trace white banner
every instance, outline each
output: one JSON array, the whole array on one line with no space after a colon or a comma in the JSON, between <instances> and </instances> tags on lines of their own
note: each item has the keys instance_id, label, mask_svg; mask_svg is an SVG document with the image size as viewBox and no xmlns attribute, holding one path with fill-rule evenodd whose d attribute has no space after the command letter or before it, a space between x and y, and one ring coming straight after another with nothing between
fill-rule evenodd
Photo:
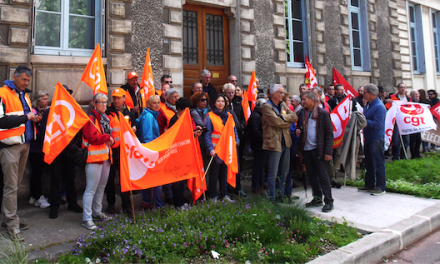
<instances>
[{"instance_id":1,"label":"white banner","mask_svg":"<svg viewBox=\"0 0 440 264\"><path fill-rule=\"evenodd\" d=\"M393 131L395 122L395 118L397 110L398 107L395 105L393 105L388 111L386 115L385 124L385 144L384 149L387 150L388 150L392 140Z\"/></svg>"},{"instance_id":2,"label":"white banner","mask_svg":"<svg viewBox=\"0 0 440 264\"><path fill-rule=\"evenodd\" d=\"M419 132L434 129L435 131L437 127L433 119L433 117L427 104L413 103L397 101L394 101L392 108L396 106L396 121L401 135L405 135L417 133Z\"/></svg>"}]
</instances>

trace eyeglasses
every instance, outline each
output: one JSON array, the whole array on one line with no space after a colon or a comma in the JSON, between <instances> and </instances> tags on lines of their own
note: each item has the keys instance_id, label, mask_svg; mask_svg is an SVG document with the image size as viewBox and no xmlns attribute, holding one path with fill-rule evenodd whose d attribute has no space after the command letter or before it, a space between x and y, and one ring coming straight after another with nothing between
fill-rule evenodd
<instances>
[{"instance_id":1,"label":"eyeglasses","mask_svg":"<svg viewBox=\"0 0 440 264\"><path fill-rule=\"evenodd\" d=\"M166 84L172 84L174 82L170 81L165 81Z\"/></svg>"},{"instance_id":2,"label":"eyeglasses","mask_svg":"<svg viewBox=\"0 0 440 264\"><path fill-rule=\"evenodd\" d=\"M283 94L284 96L284 92L278 91L276 91L276 93Z\"/></svg>"},{"instance_id":3,"label":"eyeglasses","mask_svg":"<svg viewBox=\"0 0 440 264\"><path fill-rule=\"evenodd\" d=\"M433 96L435 94L429 93L428 96Z\"/></svg>"},{"instance_id":4,"label":"eyeglasses","mask_svg":"<svg viewBox=\"0 0 440 264\"><path fill-rule=\"evenodd\" d=\"M97 104L106 105L108 104L108 102L98 101Z\"/></svg>"},{"instance_id":5,"label":"eyeglasses","mask_svg":"<svg viewBox=\"0 0 440 264\"><path fill-rule=\"evenodd\" d=\"M202 99L199 101L203 102L207 102L207 99Z\"/></svg>"},{"instance_id":6,"label":"eyeglasses","mask_svg":"<svg viewBox=\"0 0 440 264\"><path fill-rule=\"evenodd\" d=\"M230 95L235 94L235 91L231 92L226 92L226 94L232 94Z\"/></svg>"}]
</instances>

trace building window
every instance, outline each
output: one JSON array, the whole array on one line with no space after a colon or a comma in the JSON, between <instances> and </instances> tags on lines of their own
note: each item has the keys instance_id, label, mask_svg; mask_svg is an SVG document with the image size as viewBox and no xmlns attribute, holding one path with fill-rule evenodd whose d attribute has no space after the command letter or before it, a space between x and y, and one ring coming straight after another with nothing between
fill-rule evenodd
<instances>
[{"instance_id":1,"label":"building window","mask_svg":"<svg viewBox=\"0 0 440 264\"><path fill-rule=\"evenodd\" d=\"M100 31L101 21L100 16L101 4L101 0L94 1L88 0L35 0L34 11L33 38L34 50L34 54L87 56L91 55L97 43L100 43Z\"/></svg>"},{"instance_id":2,"label":"building window","mask_svg":"<svg viewBox=\"0 0 440 264\"><path fill-rule=\"evenodd\" d=\"M305 0L284 0L285 12L286 38L287 66L290 67L304 67L304 55L307 54L307 34L305 4Z\"/></svg>"},{"instance_id":3,"label":"building window","mask_svg":"<svg viewBox=\"0 0 440 264\"><path fill-rule=\"evenodd\" d=\"M365 0L350 0L348 5L349 11L349 20L350 38L351 60L353 70L362 71L370 71L369 41L367 22L367 12L365 4Z\"/></svg>"},{"instance_id":4,"label":"building window","mask_svg":"<svg viewBox=\"0 0 440 264\"><path fill-rule=\"evenodd\" d=\"M433 11L432 14L432 20L433 36L434 46L435 60L436 70L437 74L440 74L440 58L439 60L440 54L440 43L439 45L440 39L439 35L440 31L440 21L439 23L440 12L437 12Z\"/></svg>"},{"instance_id":5,"label":"building window","mask_svg":"<svg viewBox=\"0 0 440 264\"><path fill-rule=\"evenodd\" d=\"M409 19L409 24L411 47L411 53L413 72L417 74L425 72L425 66L423 38L422 24L421 15L421 9L420 5L408 5Z\"/></svg>"}]
</instances>

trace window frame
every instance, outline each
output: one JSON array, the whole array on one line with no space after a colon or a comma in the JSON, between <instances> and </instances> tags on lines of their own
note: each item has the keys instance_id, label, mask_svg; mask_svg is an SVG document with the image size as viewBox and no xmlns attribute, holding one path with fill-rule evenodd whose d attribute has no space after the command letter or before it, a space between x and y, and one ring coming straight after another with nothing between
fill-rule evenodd
<instances>
[{"instance_id":1,"label":"window frame","mask_svg":"<svg viewBox=\"0 0 440 264\"><path fill-rule=\"evenodd\" d=\"M102 34L101 34L104 16L102 13L103 7L103 0L95 0L95 13L94 17L95 21L94 26L94 47L90 49L69 48L69 23L70 15L69 8L70 0L60 0L61 4L60 14L61 18L60 29L60 47L37 46L35 41L36 27L36 16L38 11L36 6L38 0L33 0L34 3L33 8L32 38L32 53L35 55L47 55L70 56L91 56L95 48L98 43L103 44L104 38ZM91 16L81 16L82 17L93 17ZM101 49L103 49L103 45L101 45Z\"/></svg>"},{"instance_id":2,"label":"window frame","mask_svg":"<svg viewBox=\"0 0 440 264\"><path fill-rule=\"evenodd\" d=\"M424 43L423 34L422 11L420 5L412 4L408 3L408 9L407 7L408 15L409 37L410 43L411 65L413 74L421 74L426 72L425 61ZM413 9L414 22L411 22L410 8L414 8ZM414 29L415 40L412 39L411 34L411 29ZM417 62L417 67L414 67L414 56ZM414 49L416 54L412 54ZM413 44L414 43L415 47L413 50Z\"/></svg>"},{"instance_id":3,"label":"window frame","mask_svg":"<svg viewBox=\"0 0 440 264\"><path fill-rule=\"evenodd\" d=\"M359 7L353 6L351 4L351 0L348 0L348 16L349 32L350 44L351 66L352 70L357 71L364 71L368 72L371 71L370 61L369 40L368 18L367 17L366 0L358 0L359 4ZM355 66L354 56L353 37L353 31L359 31L359 41L360 45L359 49L361 54L361 66ZM358 23L359 29L353 29L352 24L352 13L356 13L358 17Z\"/></svg>"},{"instance_id":4,"label":"window frame","mask_svg":"<svg viewBox=\"0 0 440 264\"><path fill-rule=\"evenodd\" d=\"M285 39L286 47L289 40L289 49L292 51L289 55L286 48L286 61L287 67L298 68L305 68L305 62L295 62L294 63L293 42L299 42L293 40L292 28L293 20L291 12L291 0L284 0L283 5L287 2L288 10L287 14L284 14L284 21L288 21L289 25L285 25L284 29L286 32L286 26L288 26L288 33L290 38L288 38L286 34ZM303 42L303 49L304 55L307 55L310 59L311 55L308 52L308 27L307 23L306 0L301 0L301 15L303 39L302 44ZM291 58L287 58L288 55ZM290 59L290 62L287 60ZM304 60L305 61L305 57Z\"/></svg>"},{"instance_id":5,"label":"window frame","mask_svg":"<svg viewBox=\"0 0 440 264\"><path fill-rule=\"evenodd\" d=\"M433 34L433 39L437 41L437 48L434 41L433 46L435 55L434 60L436 68L436 74L440 76L440 20L440 11L432 10L431 13L435 18L436 21L432 21L432 26L433 26L432 30Z\"/></svg>"}]
</instances>

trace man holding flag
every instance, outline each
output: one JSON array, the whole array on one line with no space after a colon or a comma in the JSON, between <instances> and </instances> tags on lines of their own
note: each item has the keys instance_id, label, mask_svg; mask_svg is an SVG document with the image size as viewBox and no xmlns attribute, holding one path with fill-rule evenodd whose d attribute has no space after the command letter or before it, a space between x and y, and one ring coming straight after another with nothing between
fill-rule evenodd
<instances>
[{"instance_id":1,"label":"man holding flag","mask_svg":"<svg viewBox=\"0 0 440 264\"><path fill-rule=\"evenodd\" d=\"M127 93L125 104L132 109L133 109L136 115L136 118L139 117L142 112L143 112L144 106L146 106L146 101L143 96L144 92L142 88L139 87L139 78L138 74L134 71L131 72L127 74L127 83L120 88L124 89Z\"/></svg>"},{"instance_id":2,"label":"man holding flag","mask_svg":"<svg viewBox=\"0 0 440 264\"><path fill-rule=\"evenodd\" d=\"M20 241L24 241L24 237L20 231L30 228L27 224L19 223L19 218L17 214L17 195L18 187L23 175L28 157L30 142L35 136L34 130L35 126L32 122L41 122L41 116L37 116L33 113L30 99L26 93L28 85L32 75L32 70L27 66L21 65L16 68L13 77L13 81L7 79L4 86L0 90L0 161L4 177L3 198L1 209L5 216L4 222L12 239Z\"/></svg>"}]
</instances>

